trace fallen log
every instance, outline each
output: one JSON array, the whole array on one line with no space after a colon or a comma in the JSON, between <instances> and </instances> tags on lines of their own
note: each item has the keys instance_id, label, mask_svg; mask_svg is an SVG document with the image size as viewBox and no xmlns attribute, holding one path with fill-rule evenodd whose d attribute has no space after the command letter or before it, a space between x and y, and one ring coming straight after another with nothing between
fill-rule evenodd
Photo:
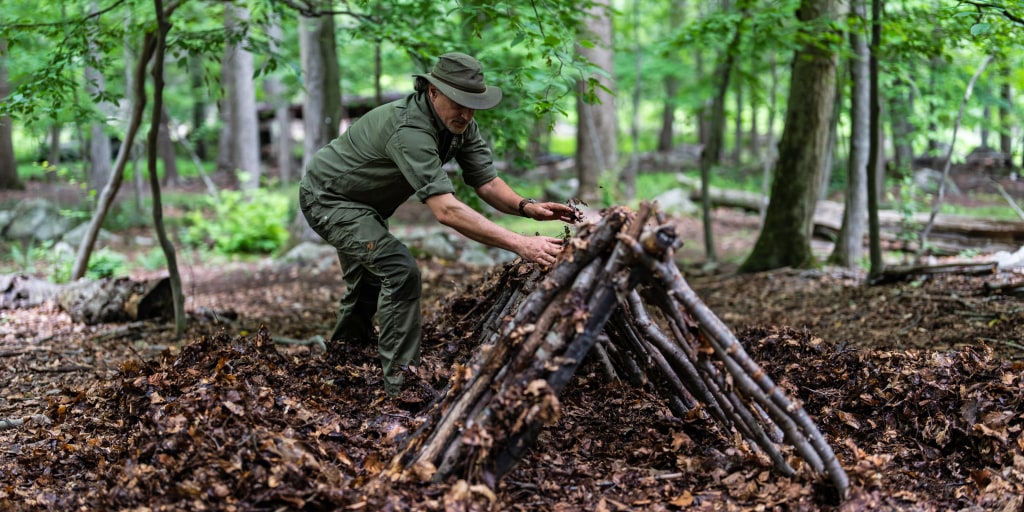
<instances>
[{"instance_id":1,"label":"fallen log","mask_svg":"<svg viewBox=\"0 0 1024 512\"><path fill-rule=\"evenodd\" d=\"M439 480L453 474L494 488L534 444L541 429L559 419L559 396L589 353L600 359L610 375L623 375L633 384L646 386L664 398L673 415L695 413L742 437L753 450L764 454L782 475L796 475L785 454L791 447L816 475L826 476L841 497L848 493L849 481L835 454L799 404L790 400L746 353L731 332L691 290L674 263L673 254L679 243L672 225L645 203L637 213L621 207L605 210L598 221L580 226L553 267L545 271L521 261L507 265L500 289L486 295L488 302L471 307L482 343L466 366L457 368L446 391L428 411L423 424L392 461L384 477Z\"/></svg>"},{"instance_id":2,"label":"fallen log","mask_svg":"<svg viewBox=\"0 0 1024 512\"><path fill-rule=\"evenodd\" d=\"M994 262L986 262L980 263L967 262L963 263L952 263L933 265L916 265L887 267L876 275L869 276L869 284L873 285L886 284L904 281L924 275L941 274L976 275L994 275L998 273L998 264Z\"/></svg>"},{"instance_id":3,"label":"fallen log","mask_svg":"<svg viewBox=\"0 0 1024 512\"><path fill-rule=\"evenodd\" d=\"M92 325L100 323L143 320L157 318L173 318L173 306L169 278L163 278L137 282L127 278L118 279L80 280L62 287L57 295L57 302L71 317L74 321Z\"/></svg>"},{"instance_id":4,"label":"fallen log","mask_svg":"<svg viewBox=\"0 0 1024 512\"><path fill-rule=\"evenodd\" d=\"M993 252L1003 250L1014 252L1024 244L1024 221L1014 220L991 220L957 215L939 214L935 218L928 240L929 251L936 255L953 255L971 249ZM907 234L917 234L929 220L929 213L918 213L908 217L895 210L879 210L880 239L884 242L889 242L893 249L917 253L917 243L899 243L908 239ZM828 200L821 200L816 203L813 221L815 234L824 238L835 239L840 231L844 212L842 203ZM765 200L761 194L746 191L711 188L709 194L711 205L718 207L737 208L758 214ZM681 186L690 190L690 200L699 201L702 195L699 182L681 175L679 179Z\"/></svg>"}]
</instances>

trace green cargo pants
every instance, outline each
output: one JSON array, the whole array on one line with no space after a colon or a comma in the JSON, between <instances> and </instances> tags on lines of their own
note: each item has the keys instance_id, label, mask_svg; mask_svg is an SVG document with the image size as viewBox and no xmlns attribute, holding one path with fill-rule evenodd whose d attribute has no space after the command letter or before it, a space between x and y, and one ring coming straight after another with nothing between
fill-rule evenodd
<instances>
[{"instance_id":1,"label":"green cargo pants","mask_svg":"<svg viewBox=\"0 0 1024 512\"><path fill-rule=\"evenodd\" d=\"M386 222L372 210L340 208L328 209L310 201L304 190L300 194L300 205L304 215L314 231L337 249L346 289L339 306L337 321L331 339L353 342L365 341L371 339L375 313L379 324L378 348L384 377L384 389L390 396L398 395L404 379L399 367L420 364L421 322L420 301L422 288L419 268L409 249L390 233Z\"/></svg>"}]
</instances>

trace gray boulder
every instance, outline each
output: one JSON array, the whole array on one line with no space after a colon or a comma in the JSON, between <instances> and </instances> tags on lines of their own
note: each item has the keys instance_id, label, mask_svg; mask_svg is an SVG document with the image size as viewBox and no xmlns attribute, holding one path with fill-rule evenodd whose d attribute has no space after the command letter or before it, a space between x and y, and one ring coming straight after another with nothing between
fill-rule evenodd
<instances>
[{"instance_id":1,"label":"gray boulder","mask_svg":"<svg viewBox=\"0 0 1024 512\"><path fill-rule=\"evenodd\" d=\"M12 218L3 230L2 234L5 238L15 240L27 240L46 241L58 239L71 228L71 221L61 215L59 208L51 201L41 198L31 198L20 202L14 209Z\"/></svg>"}]
</instances>

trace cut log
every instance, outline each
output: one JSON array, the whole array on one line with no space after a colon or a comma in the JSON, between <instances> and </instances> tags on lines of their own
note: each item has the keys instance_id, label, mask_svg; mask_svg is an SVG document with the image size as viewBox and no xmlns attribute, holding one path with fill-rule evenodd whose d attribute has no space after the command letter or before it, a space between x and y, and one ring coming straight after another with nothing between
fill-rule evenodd
<instances>
[{"instance_id":1,"label":"cut log","mask_svg":"<svg viewBox=\"0 0 1024 512\"><path fill-rule=\"evenodd\" d=\"M144 281L134 281L127 278L118 279L82 280L63 286L58 295L58 303L71 317L74 321L92 325L100 323L131 321L160 318L173 318L173 306L169 278L163 278Z\"/></svg>"},{"instance_id":2,"label":"cut log","mask_svg":"<svg viewBox=\"0 0 1024 512\"><path fill-rule=\"evenodd\" d=\"M799 404L789 399L745 352L736 338L690 289L674 262L673 253L679 244L674 229L645 202L637 213L620 206L603 211L599 221L586 224L569 240L556 265L544 272L529 263L515 262L506 266L501 288L482 295L492 302L475 304L469 311L482 317L466 320L481 326L478 350L466 366L457 369L446 391L428 411L423 424L391 462L384 478L441 479L453 474L493 486L525 456L542 429L559 419L561 393L591 351L612 375L622 375L662 396L672 413L682 416L693 410L726 431L740 435L753 450L763 452L783 476L798 474L787 461L788 446L807 463L805 467L829 479L840 496L848 494L849 481L835 454Z\"/></svg>"}]
</instances>

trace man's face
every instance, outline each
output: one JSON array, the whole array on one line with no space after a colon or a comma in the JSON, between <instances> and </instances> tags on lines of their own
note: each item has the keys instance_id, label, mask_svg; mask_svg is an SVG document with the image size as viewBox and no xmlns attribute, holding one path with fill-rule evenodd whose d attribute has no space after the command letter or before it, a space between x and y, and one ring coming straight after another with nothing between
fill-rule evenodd
<instances>
[{"instance_id":1,"label":"man's face","mask_svg":"<svg viewBox=\"0 0 1024 512\"><path fill-rule=\"evenodd\" d=\"M429 90L429 94L435 110L448 130L455 134L461 134L466 130L469 124L473 119L475 110L459 105L444 95L432 85Z\"/></svg>"}]
</instances>

